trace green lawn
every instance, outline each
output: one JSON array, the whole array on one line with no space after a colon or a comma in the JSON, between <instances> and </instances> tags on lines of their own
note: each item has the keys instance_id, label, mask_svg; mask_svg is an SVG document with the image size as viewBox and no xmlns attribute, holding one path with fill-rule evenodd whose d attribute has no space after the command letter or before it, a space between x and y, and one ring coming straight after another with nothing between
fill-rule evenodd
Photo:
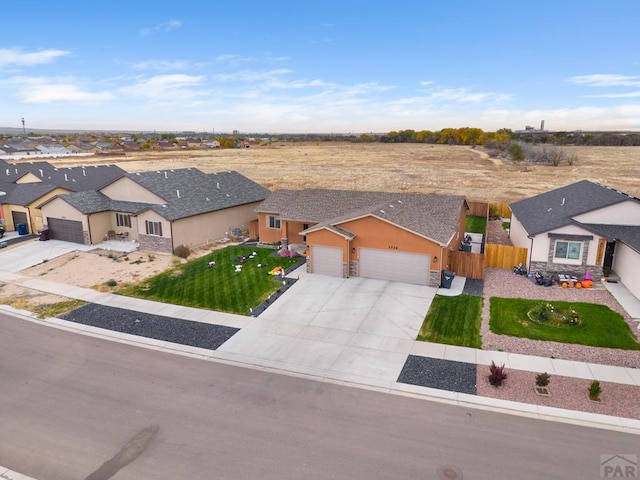
<instances>
[{"instance_id":1,"label":"green lawn","mask_svg":"<svg viewBox=\"0 0 640 480\"><path fill-rule=\"evenodd\" d=\"M463 294L455 297L441 296L436 296L433 301L416 340L477 348L481 348L480 326L481 322L482 297Z\"/></svg>"},{"instance_id":2,"label":"green lawn","mask_svg":"<svg viewBox=\"0 0 640 480\"><path fill-rule=\"evenodd\" d=\"M573 309L579 314L580 321L579 325L555 326L545 323L536 322L529 319L528 312L542 302L538 300L512 299L494 297L490 298L490 328L494 333L539 340L633 350L640 350L640 345L635 338L630 328L621 315L613 311L606 306L586 303L573 303L556 301L551 302L556 309L567 312Z\"/></svg>"},{"instance_id":3,"label":"green lawn","mask_svg":"<svg viewBox=\"0 0 640 480\"><path fill-rule=\"evenodd\" d=\"M469 233L478 233L485 234L486 230L486 217L480 216L466 216L465 231Z\"/></svg>"},{"instance_id":4,"label":"green lawn","mask_svg":"<svg viewBox=\"0 0 640 480\"><path fill-rule=\"evenodd\" d=\"M267 273L276 266L287 268L296 263L300 263L302 258L284 258L273 256L274 250L254 247L230 246L166 271L137 285L123 288L119 294L180 305L248 315L250 308L254 308L283 285L275 280L273 276ZM253 258L247 259L241 263L236 259L254 253L258 254ZM244 265L240 272L235 272L235 265ZM216 265L212 268L207 267L210 261L215 261Z\"/></svg>"}]
</instances>

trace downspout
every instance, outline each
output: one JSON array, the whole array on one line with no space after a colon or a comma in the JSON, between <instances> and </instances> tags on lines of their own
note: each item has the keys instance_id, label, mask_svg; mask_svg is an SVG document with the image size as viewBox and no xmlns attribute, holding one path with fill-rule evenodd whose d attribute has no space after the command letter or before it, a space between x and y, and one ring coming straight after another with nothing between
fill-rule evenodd
<instances>
[{"instance_id":1,"label":"downspout","mask_svg":"<svg viewBox=\"0 0 640 480\"><path fill-rule=\"evenodd\" d=\"M350 276L351 253L351 240L348 238L346 238L347 244L347 253L346 278L349 278Z\"/></svg>"},{"instance_id":2,"label":"downspout","mask_svg":"<svg viewBox=\"0 0 640 480\"><path fill-rule=\"evenodd\" d=\"M89 244L92 245L93 245L93 241L91 233L91 229L90 216L92 214L87 214L87 227ZM48 228L48 225L47 226Z\"/></svg>"},{"instance_id":3,"label":"downspout","mask_svg":"<svg viewBox=\"0 0 640 480\"><path fill-rule=\"evenodd\" d=\"M531 266L532 258L533 242L533 238L532 237L528 237L530 238L529 259L528 264L528 270Z\"/></svg>"}]
</instances>

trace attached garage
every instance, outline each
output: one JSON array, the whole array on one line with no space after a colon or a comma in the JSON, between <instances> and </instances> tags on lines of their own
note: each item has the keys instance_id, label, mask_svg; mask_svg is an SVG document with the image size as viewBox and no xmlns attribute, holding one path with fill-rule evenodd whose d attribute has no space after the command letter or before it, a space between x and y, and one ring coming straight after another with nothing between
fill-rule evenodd
<instances>
[{"instance_id":1,"label":"attached garage","mask_svg":"<svg viewBox=\"0 0 640 480\"><path fill-rule=\"evenodd\" d=\"M315 274L320 274L338 277L343 277L343 252L342 248L316 245L311 245L311 271Z\"/></svg>"},{"instance_id":2,"label":"attached garage","mask_svg":"<svg viewBox=\"0 0 640 480\"><path fill-rule=\"evenodd\" d=\"M429 255L368 248L359 248L359 276L362 277L380 279L422 285L428 285L429 279L430 259Z\"/></svg>"},{"instance_id":3,"label":"attached garage","mask_svg":"<svg viewBox=\"0 0 640 480\"><path fill-rule=\"evenodd\" d=\"M11 211L12 219L14 225L21 224L27 224L28 221L26 212Z\"/></svg>"},{"instance_id":4,"label":"attached garage","mask_svg":"<svg viewBox=\"0 0 640 480\"><path fill-rule=\"evenodd\" d=\"M70 242L84 244L83 226L81 221L75 221L71 220L47 217L47 225L50 232L50 238Z\"/></svg>"}]
</instances>

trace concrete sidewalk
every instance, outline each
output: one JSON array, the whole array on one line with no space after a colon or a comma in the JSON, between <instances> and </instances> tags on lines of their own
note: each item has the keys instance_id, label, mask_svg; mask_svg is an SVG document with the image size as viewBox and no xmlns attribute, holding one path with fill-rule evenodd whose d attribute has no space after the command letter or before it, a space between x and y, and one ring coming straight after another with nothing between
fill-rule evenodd
<instances>
[{"instance_id":1,"label":"concrete sidewalk","mask_svg":"<svg viewBox=\"0 0 640 480\"><path fill-rule=\"evenodd\" d=\"M195 356L202 359L220 361L305 376L326 381L339 382L396 393L426 396L431 399L562 421L569 421L632 432L640 434L640 421L498 400L396 382L409 355L434 358L488 366L493 361L504 363L510 369L538 372L545 371L554 375L640 386L640 370L636 369L476 349L415 341L418 330L435 294L461 294L465 280L457 276L450 289L439 289L367 279L342 279L317 275L306 275L304 268L292 274L300 279L257 318L166 304L99 292L92 289L69 286L17 274L7 274L5 281L42 291L104 305L182 319L234 327L242 329L215 351L174 344L82 325L55 318L45 319L46 323L68 330L161 350ZM30 312L20 311L22 315L33 318Z\"/></svg>"}]
</instances>

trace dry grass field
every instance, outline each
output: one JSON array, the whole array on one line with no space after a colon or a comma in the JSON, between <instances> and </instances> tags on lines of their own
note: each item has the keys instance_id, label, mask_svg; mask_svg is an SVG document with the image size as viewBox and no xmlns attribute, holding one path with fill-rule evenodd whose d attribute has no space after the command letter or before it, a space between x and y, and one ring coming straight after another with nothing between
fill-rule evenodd
<instances>
[{"instance_id":1,"label":"dry grass field","mask_svg":"<svg viewBox=\"0 0 640 480\"><path fill-rule=\"evenodd\" d=\"M131 153L123 155L51 159L51 163L59 167L107 163L115 164L129 172L195 167L207 172L235 170L270 189L317 187L322 188L460 194L473 201L511 202L583 179L596 181L640 197L640 147L566 147L576 154L578 160L574 165L546 166L521 164L489 158L481 149L462 146L419 144L357 144L336 142L303 144L277 143L245 149L191 150Z\"/></svg>"}]
</instances>

